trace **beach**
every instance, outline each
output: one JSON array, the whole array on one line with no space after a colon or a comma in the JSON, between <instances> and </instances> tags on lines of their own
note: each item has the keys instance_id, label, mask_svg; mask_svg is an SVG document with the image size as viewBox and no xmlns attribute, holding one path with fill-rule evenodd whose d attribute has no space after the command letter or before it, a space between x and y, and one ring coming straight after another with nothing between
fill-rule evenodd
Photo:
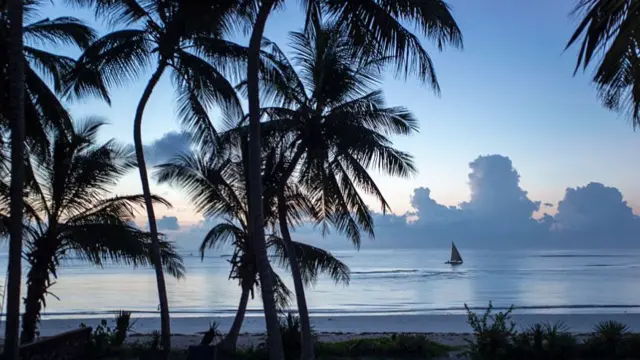
<instances>
[{"instance_id":1,"label":"beach","mask_svg":"<svg viewBox=\"0 0 640 360\"><path fill-rule=\"evenodd\" d=\"M342 341L356 338L388 336L393 333L423 333L433 340L450 346L464 346L472 331L467 322L467 317L463 315L381 315L379 316L316 316L311 318L312 324L318 336L319 341ZM640 314L635 313L601 314L520 314L515 312L511 318L517 325L516 329L525 328L536 323L546 322L551 323L563 322L573 334L589 334L596 323L606 320L614 320L627 324L631 332L640 332ZM173 317L171 327L175 340L175 346L179 348L199 343L201 337L200 333L207 330L214 320L222 333L226 332L231 324L233 317L193 317L179 318ZM94 327L100 324L100 318L88 318L86 319L66 319L42 320L40 328L40 336L49 336L76 328L82 323ZM264 319L258 316L246 317L242 330L242 335L239 341L239 346L257 346L262 342L265 330ZM135 324L129 342L144 342L150 339L149 334L160 328L159 317L136 318L134 314ZM113 326L113 321L107 317L109 326Z\"/></svg>"},{"instance_id":2,"label":"beach","mask_svg":"<svg viewBox=\"0 0 640 360\"><path fill-rule=\"evenodd\" d=\"M468 251L464 267L452 268L439 260L449 252L428 250L366 251L338 252L352 268L351 283L347 286L336 285L322 276L307 292L308 304L311 310L311 321L320 341L340 341L364 337L379 337L394 333L423 333L430 339L446 345L464 346L472 330L468 324L464 305L468 303L478 315L491 300L497 311L502 311L512 304L518 308L511 315L519 330L537 323L565 323L574 334L590 333L597 322L612 319L626 324L632 332L640 332L640 289L637 285L637 269L640 263L640 251L612 251L608 253L555 251L543 252L524 251L512 252ZM58 281L52 290L61 300L49 297L42 316L40 335L44 337L75 329L82 323L95 328L105 318L113 328L115 313L122 309L132 311L135 322L129 342L146 342L153 331L160 329L157 307L157 293L153 272L149 269L131 269L118 266L108 266L102 269L71 263L62 268ZM239 296L237 283L228 280L228 265L223 257L213 256L203 260L187 256L188 276L182 281L169 280L167 285L171 310L171 326L175 348L185 348L200 341L201 335L215 321L222 334L228 331L236 311ZM261 343L265 330L261 301L257 294L250 302L239 340L239 346L256 346ZM285 274L284 281L290 285L290 280ZM295 309L295 300L289 307Z\"/></svg>"}]
</instances>

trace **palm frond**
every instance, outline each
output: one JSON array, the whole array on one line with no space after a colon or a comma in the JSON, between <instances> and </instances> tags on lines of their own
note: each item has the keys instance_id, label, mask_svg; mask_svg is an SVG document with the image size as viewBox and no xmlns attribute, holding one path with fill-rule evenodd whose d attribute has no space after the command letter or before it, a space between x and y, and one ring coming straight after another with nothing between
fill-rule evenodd
<instances>
[{"instance_id":1,"label":"palm frond","mask_svg":"<svg viewBox=\"0 0 640 360\"><path fill-rule=\"evenodd\" d=\"M152 46L143 30L120 30L108 34L93 42L84 52L77 61L76 67L69 73L67 94L72 97L79 97L90 95L98 97L110 103L110 100L107 89L124 85L137 79L147 69L151 62Z\"/></svg>"},{"instance_id":2,"label":"palm frond","mask_svg":"<svg viewBox=\"0 0 640 360\"><path fill-rule=\"evenodd\" d=\"M59 235L63 242L60 251L71 251L79 258L102 267L104 258L119 264L131 265L135 267L153 265L151 253L152 249L150 234L142 231L114 216L110 218L103 218L101 222L96 222L73 225L67 224L61 228ZM160 243L161 251L161 260L167 272L177 278L182 278L185 273L185 268L181 258L177 253L173 244L162 239Z\"/></svg>"},{"instance_id":3,"label":"palm frond","mask_svg":"<svg viewBox=\"0 0 640 360\"><path fill-rule=\"evenodd\" d=\"M145 18L149 18L148 10L154 6L155 1L151 0L70 0L66 0L66 3L75 6L90 8L94 10L96 17L107 20L112 25L131 25Z\"/></svg>"},{"instance_id":4,"label":"palm frond","mask_svg":"<svg viewBox=\"0 0 640 360\"><path fill-rule=\"evenodd\" d=\"M95 39L97 35L94 29L85 24L82 20L71 17L59 17L54 19L46 19L27 25L23 29L25 40L30 43L35 43L41 45L52 46L59 45L74 45L82 49L86 49Z\"/></svg>"},{"instance_id":5,"label":"palm frond","mask_svg":"<svg viewBox=\"0 0 640 360\"><path fill-rule=\"evenodd\" d=\"M215 249L227 245L232 245L239 249L249 244L246 240L246 232L230 221L226 221L215 225L205 236L200 246L201 257L204 257L204 253L206 249Z\"/></svg>"},{"instance_id":6,"label":"palm frond","mask_svg":"<svg viewBox=\"0 0 640 360\"><path fill-rule=\"evenodd\" d=\"M231 118L236 119L242 118L244 115L241 104L234 88L229 81L220 70L210 64L202 58L180 50L176 55L173 80L176 85L187 87L199 100L202 104L204 108L210 108L216 106L220 108L222 112ZM190 122L187 126L194 126Z\"/></svg>"},{"instance_id":7,"label":"palm frond","mask_svg":"<svg viewBox=\"0 0 640 360\"><path fill-rule=\"evenodd\" d=\"M387 56L393 57L397 75L415 75L421 80L430 84L435 91L439 93L439 87L432 61L429 55L420 42L419 38L403 25L405 23L414 25L425 37L434 41L440 50L445 46L462 47L462 35L451 13L449 6L443 0L429 0L417 2L411 0L389 1L366 0L362 1L327 1L326 8L331 18L347 27L350 38L366 49L372 41L376 44L375 48Z\"/></svg>"},{"instance_id":8,"label":"palm frond","mask_svg":"<svg viewBox=\"0 0 640 360\"><path fill-rule=\"evenodd\" d=\"M350 279L350 270L348 266L335 257L329 252L319 248L303 243L292 241L292 245L295 250L301 272L302 279L305 285L310 285L316 282L320 274L326 274L336 283L342 283L348 286ZM270 236L268 241L270 246L269 249L273 251L279 265L286 269L290 269L290 262L287 256L286 247L282 238L275 236Z\"/></svg>"},{"instance_id":9,"label":"palm frond","mask_svg":"<svg viewBox=\"0 0 640 360\"><path fill-rule=\"evenodd\" d=\"M184 190L197 211L203 213L204 217L229 216L237 218L245 218L242 214L246 213L246 207L244 193L241 189L243 180L239 177L241 170L237 169L237 164L233 165L230 161L205 154L184 154L174 158L171 162L157 166L154 174L158 182L178 186Z\"/></svg>"},{"instance_id":10,"label":"palm frond","mask_svg":"<svg viewBox=\"0 0 640 360\"><path fill-rule=\"evenodd\" d=\"M27 46L24 46L24 52L27 60L42 76L53 84L54 90L58 93L63 92L65 87L63 84L65 74L69 72L74 67L75 63L74 59L64 56L57 55L52 53Z\"/></svg>"},{"instance_id":11,"label":"palm frond","mask_svg":"<svg viewBox=\"0 0 640 360\"><path fill-rule=\"evenodd\" d=\"M632 118L634 127L638 125L640 118L640 88L637 81L640 72L638 62L638 52L640 48L637 27L638 20L640 16L640 4L634 1L626 1L581 0L576 4L573 14L583 17L567 44L567 48L579 43L579 50L574 74L582 67L585 71L595 60L596 54L602 54L598 61L593 79L601 99L606 107L615 111L629 114Z\"/></svg>"}]
</instances>

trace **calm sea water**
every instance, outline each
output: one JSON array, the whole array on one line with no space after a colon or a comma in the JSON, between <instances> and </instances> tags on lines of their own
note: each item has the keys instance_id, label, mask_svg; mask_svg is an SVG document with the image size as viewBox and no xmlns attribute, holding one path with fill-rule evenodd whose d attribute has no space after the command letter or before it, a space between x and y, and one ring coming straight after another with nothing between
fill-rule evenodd
<instances>
[{"instance_id":1,"label":"calm sea water","mask_svg":"<svg viewBox=\"0 0 640 360\"><path fill-rule=\"evenodd\" d=\"M351 267L352 277L349 286L335 285L330 279L322 278L307 293L310 307L314 315L429 314L463 313L465 303L473 307L486 306L490 300L498 307L513 305L524 308L523 312L546 313L605 313L640 312L640 251L469 251L461 250L465 263L455 269L443 263L449 256L449 250L412 249L408 250L383 250L339 251L334 253ZM97 268L69 261L60 270L58 282L50 289L60 300L49 297L44 318L89 317L122 309L139 312L138 316L155 316L157 309L155 279L151 269L133 269L115 266ZM233 315L239 298L239 290L236 282L228 280L229 266L224 256L208 255L202 262L196 253L184 253L188 273L185 280L168 280L169 299L173 314L178 316ZM256 314L261 306L258 293L249 306ZM0 267L6 270L6 254L0 257Z\"/></svg>"}]
</instances>

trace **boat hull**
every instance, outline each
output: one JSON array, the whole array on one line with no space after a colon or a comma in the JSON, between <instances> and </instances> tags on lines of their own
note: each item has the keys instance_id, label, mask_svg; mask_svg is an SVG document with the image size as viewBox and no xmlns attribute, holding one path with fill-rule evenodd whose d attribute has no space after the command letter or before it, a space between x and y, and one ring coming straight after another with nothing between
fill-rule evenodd
<instances>
[{"instance_id":1,"label":"boat hull","mask_svg":"<svg viewBox=\"0 0 640 360\"><path fill-rule=\"evenodd\" d=\"M463 262L461 261L448 261L444 263L447 264L454 266L463 264Z\"/></svg>"}]
</instances>

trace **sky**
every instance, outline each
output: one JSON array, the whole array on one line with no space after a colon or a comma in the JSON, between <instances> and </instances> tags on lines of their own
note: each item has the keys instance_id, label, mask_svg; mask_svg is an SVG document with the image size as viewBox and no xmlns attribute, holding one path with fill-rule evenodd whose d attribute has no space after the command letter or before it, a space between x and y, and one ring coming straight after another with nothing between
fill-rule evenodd
<instances>
[{"instance_id":1,"label":"sky","mask_svg":"<svg viewBox=\"0 0 640 360\"><path fill-rule=\"evenodd\" d=\"M419 173L410 179L399 179L376 175L376 179L399 221L414 221L423 210L423 217L416 222L426 221L425 204L432 202L454 212L465 211L465 204L482 204L482 196L474 199L474 180L470 177L487 162L500 164L486 166L498 175L513 176L506 168L512 168L518 177L505 182L515 186L513 196L522 200L517 191L524 191L527 200L539 206L526 205L523 211L538 220L545 213L556 215L560 204L571 204L571 190L580 194L595 192L616 203L616 193L611 198L601 194L613 189L622 195L618 202L640 213L640 190L636 185L640 172L633 155L640 152L640 139L628 120L601 107L590 81L590 72L573 75L577 50L564 48L578 20L569 16L574 0L513 1L509 0L476 1L450 0L449 4L464 36L464 50L446 49L441 53L426 40L424 42L434 61L442 92L440 97L414 79L396 79L387 75L381 87L389 105L401 105L409 108L420 122L420 133L407 138L396 139L395 146L413 154ZM144 81L112 92L112 107L90 100L69 105L74 117L100 115L111 124L102 134L105 140L114 137L125 143L132 143L132 120ZM146 109L143 127L143 140L149 147L148 154L168 152L176 142L174 132L179 131L170 80L167 75L161 80ZM202 217L195 213L178 190L154 184L152 190L173 202L173 209L157 209L159 216L173 230L190 226L201 226ZM302 27L303 16L296 1L288 1L289 6L270 17L265 35L286 49L288 32ZM91 21L91 13L57 6L44 10L44 16L72 15ZM119 193L141 192L136 174L130 174L115 191ZM569 217L558 216L571 224L571 210L565 210ZM480 205L485 210L494 207L495 203ZM102 32L109 29L95 24Z\"/></svg>"}]
</instances>

